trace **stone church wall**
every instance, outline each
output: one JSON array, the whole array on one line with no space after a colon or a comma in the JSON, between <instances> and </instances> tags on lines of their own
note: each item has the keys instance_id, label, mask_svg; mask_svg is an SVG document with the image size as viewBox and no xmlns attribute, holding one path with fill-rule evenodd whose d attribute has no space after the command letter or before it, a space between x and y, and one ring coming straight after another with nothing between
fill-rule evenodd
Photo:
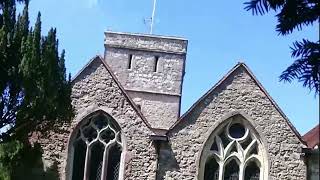
<instances>
[{"instance_id":1,"label":"stone church wall","mask_svg":"<svg viewBox=\"0 0 320 180\"><path fill-rule=\"evenodd\" d=\"M132 34L124 33L106 32L105 45L105 60L126 90L135 102L140 105L143 113L153 128L157 128L168 129L176 120L180 114L180 103L183 79L185 68L185 61L187 49L187 40L181 38L150 35Z\"/></svg>"},{"instance_id":2,"label":"stone church wall","mask_svg":"<svg viewBox=\"0 0 320 180\"><path fill-rule=\"evenodd\" d=\"M163 146L161 152L159 161L163 166L160 175L160 179L182 179L186 180L197 179L198 167L198 161L204 144L211 133L226 117L233 113L241 112L254 127L257 130L266 149L268 161L269 173L268 179L277 180L302 180L306 179L306 166L303 161L302 150L303 145L288 125L286 121L267 97L254 81L244 68L238 68L217 88L204 99L186 116L182 120L178 125L169 132L169 143Z\"/></svg>"},{"instance_id":3,"label":"stone church wall","mask_svg":"<svg viewBox=\"0 0 320 180\"><path fill-rule=\"evenodd\" d=\"M149 53L122 49L108 48L105 59L112 69L119 80L133 100L141 107L141 110L144 115L153 128L162 128L167 129L179 118L181 91L181 86L184 68L184 55L170 55L155 53ZM128 57L129 53L133 55L133 58L131 63L132 69L127 69ZM154 72L154 59L157 54L159 57L157 68L157 72ZM158 120L160 116L162 120Z\"/></svg>"},{"instance_id":4,"label":"stone church wall","mask_svg":"<svg viewBox=\"0 0 320 180\"><path fill-rule=\"evenodd\" d=\"M124 96L115 82L99 60L95 60L73 81L72 94L72 103L75 109L76 116L75 117L71 124L58 125L54 128L45 134L37 134L33 136L33 139L38 138L43 150L43 158L46 168L49 168L55 164L58 166L58 170L62 179L69 175L67 163L69 136L76 124L85 116L97 110L102 110L111 115L117 122L120 125L122 132L126 138L125 141L126 146L125 151L125 179L131 180L142 179L155 179L156 162L156 153L155 149L152 145L149 136L152 133L142 120L137 114Z\"/></svg>"},{"instance_id":5,"label":"stone church wall","mask_svg":"<svg viewBox=\"0 0 320 180\"><path fill-rule=\"evenodd\" d=\"M105 59L132 99L140 106L142 112L150 123L149 125L133 106L106 68L99 57L94 58L73 81L72 88L72 103L75 110L75 118L69 123L55 124L45 133L41 134L36 132L32 134L30 141L39 142L43 151L42 158L45 169L57 168L60 178L64 180L69 177L70 173L69 143L70 135L74 130L79 122L88 115L96 111L101 110L107 113L117 121L125 138L124 159L124 179L129 180L145 179L150 180L198 180L199 161L203 146L210 135L221 123L229 117L238 113L246 118L256 130L265 149L267 162L262 162L263 166L267 168L269 180L306 180L306 166L303 160L302 150L304 146L283 116L243 65L236 69L218 86L203 99L178 123L167 132L169 142L164 141L163 134L156 136L153 143L149 136L154 135L150 126L160 128L168 128L175 122L179 115L182 82L184 73L184 65L187 41L182 39L172 39L164 37L158 37L113 33L108 33L105 42L106 50ZM132 66L137 68L136 70L128 69L127 61L130 54L134 56ZM152 71L155 56L159 56L158 72Z\"/></svg>"},{"instance_id":6,"label":"stone church wall","mask_svg":"<svg viewBox=\"0 0 320 180\"><path fill-rule=\"evenodd\" d=\"M176 120L177 120L179 116L180 106L180 96L170 96L161 94L149 93L144 93L133 91L128 91L128 92L130 96L135 102L137 104L141 107L141 111L153 128L167 128L173 125Z\"/></svg>"},{"instance_id":7,"label":"stone church wall","mask_svg":"<svg viewBox=\"0 0 320 180\"><path fill-rule=\"evenodd\" d=\"M111 68L119 80L126 90L143 91L160 93L172 95L181 95L181 85L184 72L184 61L185 55L180 55L168 54L157 52L148 52L136 50L132 49L132 50L109 47L106 50L106 54L105 59L107 63ZM131 66L130 70L128 67L129 60L128 60L130 54L132 55ZM155 63L155 57L159 57L157 67ZM154 72L155 68L158 69Z\"/></svg>"}]
</instances>

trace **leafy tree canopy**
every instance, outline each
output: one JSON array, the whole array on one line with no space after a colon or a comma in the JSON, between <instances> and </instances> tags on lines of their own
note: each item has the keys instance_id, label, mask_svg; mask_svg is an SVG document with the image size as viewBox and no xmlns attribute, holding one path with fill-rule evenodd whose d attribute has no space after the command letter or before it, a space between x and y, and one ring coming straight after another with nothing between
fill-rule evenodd
<instances>
[{"instance_id":1,"label":"leafy tree canopy","mask_svg":"<svg viewBox=\"0 0 320 180\"><path fill-rule=\"evenodd\" d=\"M70 95L71 91L70 82L70 73L68 78L66 77L65 60L65 54L64 50L59 56L58 45L58 40L56 36L56 29L50 29L46 36L41 36L41 16L39 12L34 28L29 27L28 0L0 0L0 142L5 142L13 138L18 138L25 137L26 133L32 131L40 122L52 122L64 120L69 120L72 115L72 109ZM16 15L16 5L17 1L25 5L22 12Z\"/></svg>"},{"instance_id":2,"label":"leafy tree canopy","mask_svg":"<svg viewBox=\"0 0 320 180\"><path fill-rule=\"evenodd\" d=\"M319 27L320 15L320 0L252 0L245 3L246 7L244 9L249 10L255 15L263 15L268 12L272 10L276 12L276 17L278 22L276 26L276 31L279 32L279 35L287 35L291 33L295 30L302 30L306 26L313 25L315 22ZM304 87L308 87L311 91L315 91L315 95L319 95L320 89L320 41L313 42L306 39L301 39L303 40L294 42L291 48L292 52L292 58L295 58L295 61L285 70L284 70L280 76L280 81L291 82L294 80L299 80L297 81L302 82Z\"/></svg>"}]
</instances>

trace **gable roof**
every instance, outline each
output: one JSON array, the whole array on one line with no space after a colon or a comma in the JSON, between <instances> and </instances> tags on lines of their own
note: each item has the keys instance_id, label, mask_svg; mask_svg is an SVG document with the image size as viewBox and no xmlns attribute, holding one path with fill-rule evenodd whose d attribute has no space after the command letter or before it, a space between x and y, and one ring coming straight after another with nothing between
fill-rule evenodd
<instances>
[{"instance_id":1,"label":"gable roof","mask_svg":"<svg viewBox=\"0 0 320 180\"><path fill-rule=\"evenodd\" d=\"M220 86L224 83L223 82L227 80L237 69L244 68L248 75L252 78L254 82L266 96L270 101L272 104L285 120L287 124L295 134L302 143L305 144L301 136L294 126L293 125L288 118L276 103L268 93L262 85L257 79L252 72L247 66L245 63L240 62L234 66L224 77L220 80L208 91L190 107L174 124L169 128L168 132L169 132L173 129L189 114L205 99Z\"/></svg>"},{"instance_id":2,"label":"gable roof","mask_svg":"<svg viewBox=\"0 0 320 180\"><path fill-rule=\"evenodd\" d=\"M146 126L156 134L157 134L157 130L151 127L147 120L137 106L132 99L128 94L119 81L109 66L104 60L104 58L99 55L97 55L91 59L73 78L71 82L73 83L84 71L87 68L95 61L100 61L102 64L106 69L111 76L114 81L117 85L127 100L134 110L146 125Z\"/></svg>"},{"instance_id":3,"label":"gable roof","mask_svg":"<svg viewBox=\"0 0 320 180\"><path fill-rule=\"evenodd\" d=\"M306 143L308 147L308 148L312 148L312 150L315 146L320 144L319 138L320 134L319 129L320 129L319 124L305 134L302 138Z\"/></svg>"}]
</instances>

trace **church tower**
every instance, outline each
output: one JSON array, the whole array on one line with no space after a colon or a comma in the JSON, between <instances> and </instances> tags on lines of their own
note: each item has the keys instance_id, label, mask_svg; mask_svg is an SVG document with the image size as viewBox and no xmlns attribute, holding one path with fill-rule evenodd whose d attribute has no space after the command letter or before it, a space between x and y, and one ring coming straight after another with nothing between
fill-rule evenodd
<instances>
[{"instance_id":1,"label":"church tower","mask_svg":"<svg viewBox=\"0 0 320 180\"><path fill-rule=\"evenodd\" d=\"M187 40L182 38L151 35L111 32L105 32L105 60L130 96L141 110L143 114L149 122L153 128L169 129L180 115L180 107L183 79L185 71L185 64L187 48Z\"/></svg>"}]
</instances>

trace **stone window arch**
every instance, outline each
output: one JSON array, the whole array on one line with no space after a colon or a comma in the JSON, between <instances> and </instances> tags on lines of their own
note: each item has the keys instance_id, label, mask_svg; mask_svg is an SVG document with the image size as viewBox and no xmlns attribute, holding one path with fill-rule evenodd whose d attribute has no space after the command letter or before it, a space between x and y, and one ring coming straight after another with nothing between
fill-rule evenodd
<instances>
[{"instance_id":1,"label":"stone window arch","mask_svg":"<svg viewBox=\"0 0 320 180\"><path fill-rule=\"evenodd\" d=\"M112 117L102 111L98 111L88 116L79 123L72 134L69 143L68 172L67 179L72 180L120 180L124 178L122 174L124 167L123 161L124 155L124 147L123 136L120 127Z\"/></svg>"},{"instance_id":2,"label":"stone window arch","mask_svg":"<svg viewBox=\"0 0 320 180\"><path fill-rule=\"evenodd\" d=\"M204 145L199 162L199 167L198 174L199 180L267 180L267 176L268 164L265 149L259 135L249 122L241 115L236 115L222 122L211 134Z\"/></svg>"}]
</instances>

